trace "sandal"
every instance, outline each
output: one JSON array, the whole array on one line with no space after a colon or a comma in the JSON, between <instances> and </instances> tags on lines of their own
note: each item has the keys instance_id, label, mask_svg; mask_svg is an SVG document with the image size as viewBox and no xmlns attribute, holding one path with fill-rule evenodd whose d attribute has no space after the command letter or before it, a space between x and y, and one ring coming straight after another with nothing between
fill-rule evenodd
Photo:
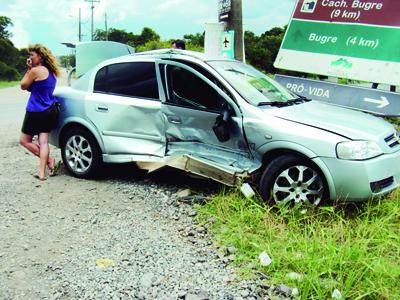
<instances>
[{"instance_id":1,"label":"sandal","mask_svg":"<svg viewBox=\"0 0 400 300\"><path fill-rule=\"evenodd\" d=\"M54 177L52 176L56 176L60 166L61 162L62 161L58 161L56 165L55 160L53 157L53 166L51 169L50 164L48 164L49 172L49 176Z\"/></svg>"},{"instance_id":2,"label":"sandal","mask_svg":"<svg viewBox=\"0 0 400 300\"><path fill-rule=\"evenodd\" d=\"M41 181L45 181L46 179L46 177L41 177L37 174L34 174L33 177Z\"/></svg>"}]
</instances>

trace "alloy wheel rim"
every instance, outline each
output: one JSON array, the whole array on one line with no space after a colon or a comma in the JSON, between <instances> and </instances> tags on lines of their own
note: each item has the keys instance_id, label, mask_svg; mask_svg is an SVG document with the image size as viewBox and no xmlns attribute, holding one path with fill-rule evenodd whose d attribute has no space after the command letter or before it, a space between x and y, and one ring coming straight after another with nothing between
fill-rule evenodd
<instances>
[{"instance_id":1,"label":"alloy wheel rim","mask_svg":"<svg viewBox=\"0 0 400 300\"><path fill-rule=\"evenodd\" d=\"M278 175L274 183L272 191L274 201L278 204L284 204L289 202L295 204L302 203L311 206L316 206L321 202L324 192L324 188L322 180L320 176L316 171L309 167L301 165L296 166L284 170Z\"/></svg>"},{"instance_id":2,"label":"alloy wheel rim","mask_svg":"<svg viewBox=\"0 0 400 300\"><path fill-rule=\"evenodd\" d=\"M66 144L65 150L65 154L67 162L70 168L76 173L85 173L90 167L92 163L92 159L93 155L91 147L88 141L83 137L79 135L72 135L68 140Z\"/></svg>"}]
</instances>

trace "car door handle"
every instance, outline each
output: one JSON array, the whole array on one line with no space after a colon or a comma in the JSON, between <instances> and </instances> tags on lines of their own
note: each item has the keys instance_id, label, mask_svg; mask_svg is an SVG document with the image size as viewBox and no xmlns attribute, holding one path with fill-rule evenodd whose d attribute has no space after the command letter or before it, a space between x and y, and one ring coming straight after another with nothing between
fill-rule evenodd
<instances>
[{"instance_id":1,"label":"car door handle","mask_svg":"<svg viewBox=\"0 0 400 300\"><path fill-rule=\"evenodd\" d=\"M169 116L167 117L169 122L173 124L181 124L182 122L179 116Z\"/></svg>"},{"instance_id":2,"label":"car door handle","mask_svg":"<svg viewBox=\"0 0 400 300\"><path fill-rule=\"evenodd\" d=\"M104 105L98 105L97 103L96 107L96 111L103 112L108 112L108 106Z\"/></svg>"}]
</instances>

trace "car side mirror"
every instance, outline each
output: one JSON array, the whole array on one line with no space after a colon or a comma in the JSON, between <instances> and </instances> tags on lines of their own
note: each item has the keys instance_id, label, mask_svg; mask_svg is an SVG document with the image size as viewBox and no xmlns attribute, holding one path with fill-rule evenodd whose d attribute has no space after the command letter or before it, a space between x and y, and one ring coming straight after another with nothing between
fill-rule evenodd
<instances>
[{"instance_id":1,"label":"car side mirror","mask_svg":"<svg viewBox=\"0 0 400 300\"><path fill-rule=\"evenodd\" d=\"M230 115L229 111L225 108L217 118L213 126L213 130L219 142L225 142L229 140L230 138L229 125L228 120L229 122Z\"/></svg>"}]
</instances>

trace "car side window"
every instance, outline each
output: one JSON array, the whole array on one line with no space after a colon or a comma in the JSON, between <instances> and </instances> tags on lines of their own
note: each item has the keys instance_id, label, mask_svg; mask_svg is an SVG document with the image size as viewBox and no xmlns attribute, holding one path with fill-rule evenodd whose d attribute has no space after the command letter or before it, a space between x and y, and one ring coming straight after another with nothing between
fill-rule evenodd
<instances>
[{"instance_id":1,"label":"car side window","mask_svg":"<svg viewBox=\"0 0 400 300\"><path fill-rule=\"evenodd\" d=\"M202 67L195 63L190 62L186 61L176 60L175 61L183 63L189 66L195 70L200 73L208 79L215 84L229 97L234 101L235 101L234 98L230 92L212 75Z\"/></svg>"},{"instance_id":2,"label":"car side window","mask_svg":"<svg viewBox=\"0 0 400 300\"><path fill-rule=\"evenodd\" d=\"M170 65L167 68L167 72L169 95L169 99L167 99L167 103L193 108L212 111L220 113L224 104L225 100L219 95L217 91L200 78L191 72L180 67Z\"/></svg>"},{"instance_id":3,"label":"car side window","mask_svg":"<svg viewBox=\"0 0 400 300\"><path fill-rule=\"evenodd\" d=\"M99 70L96 75L94 87L94 92L105 93L133 97L155 99L159 100L159 96L157 80L156 76L155 63L151 62L131 62L127 63L119 63L107 66Z\"/></svg>"},{"instance_id":4,"label":"car side window","mask_svg":"<svg viewBox=\"0 0 400 300\"><path fill-rule=\"evenodd\" d=\"M106 80L107 76L108 66L102 68L97 72L94 84L94 92L106 93Z\"/></svg>"}]
</instances>

